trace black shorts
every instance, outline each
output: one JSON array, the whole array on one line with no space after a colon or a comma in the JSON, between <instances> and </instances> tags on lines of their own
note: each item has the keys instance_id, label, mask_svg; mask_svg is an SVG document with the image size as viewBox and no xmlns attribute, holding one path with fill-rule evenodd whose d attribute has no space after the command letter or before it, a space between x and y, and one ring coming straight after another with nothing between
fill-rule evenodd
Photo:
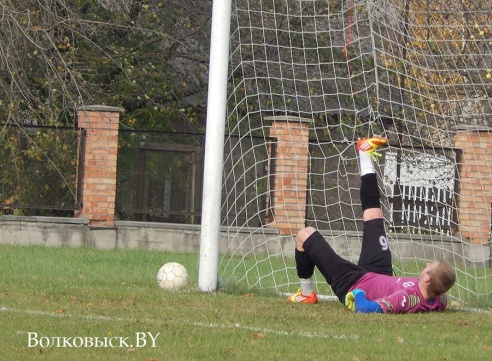
<instances>
[{"instance_id":1,"label":"black shorts","mask_svg":"<svg viewBox=\"0 0 492 361\"><path fill-rule=\"evenodd\" d=\"M392 275L392 266L390 250L384 227L384 223L383 219L377 219L364 222L364 227L361 252L358 265L344 259L334 252L334 251L319 232L315 232L304 242L303 247L309 256L331 287L333 291L342 303L344 303L345 296L349 289L367 272L374 272L388 275Z\"/></svg>"}]
</instances>

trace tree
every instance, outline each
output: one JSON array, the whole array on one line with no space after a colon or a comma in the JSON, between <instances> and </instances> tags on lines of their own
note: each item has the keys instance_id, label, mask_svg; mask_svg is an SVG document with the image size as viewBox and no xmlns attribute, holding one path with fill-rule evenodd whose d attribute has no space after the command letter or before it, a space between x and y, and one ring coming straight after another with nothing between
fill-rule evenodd
<instances>
[{"instance_id":1,"label":"tree","mask_svg":"<svg viewBox=\"0 0 492 361\"><path fill-rule=\"evenodd\" d=\"M125 111L121 117L122 128L173 131L202 131L204 127L208 69L209 30L211 2L207 0L180 1L176 0L1 0L0 5L0 123L11 125L30 125L30 127L3 127L0 131L0 170L0 202L8 212L28 206L53 209L65 209L76 206L76 179L75 175L77 156L76 135L61 126L76 127L76 110L77 106L98 104L122 107ZM56 125L57 130L38 129L31 125Z\"/></svg>"},{"instance_id":2,"label":"tree","mask_svg":"<svg viewBox=\"0 0 492 361\"><path fill-rule=\"evenodd\" d=\"M4 0L0 6L2 21L0 36L0 116L4 122L39 124L74 125L76 106L87 104L98 104L124 107L125 111L122 121L127 127L166 130L202 130L206 95L211 4L207 1L112 0L26 0L22 1Z\"/></svg>"},{"instance_id":3,"label":"tree","mask_svg":"<svg viewBox=\"0 0 492 361\"><path fill-rule=\"evenodd\" d=\"M377 40L382 54L379 59L380 88L383 94L391 94L383 99L380 105L380 110L392 116L396 130L402 144L440 144L444 146L452 146L453 140L448 136L453 134L443 131L459 124L492 125L487 115L492 112L490 104L492 70L492 35L489 28L492 17L492 7L490 3L467 0L454 1L438 0L433 1L417 0L381 0L376 3L383 11L374 16L380 30Z\"/></svg>"},{"instance_id":4,"label":"tree","mask_svg":"<svg viewBox=\"0 0 492 361\"><path fill-rule=\"evenodd\" d=\"M305 2L274 0L260 2L239 0L234 4L239 10L233 11L232 52L231 56L233 92L229 122L231 129L240 130L241 119L249 119L245 126L255 129L265 115L290 114L313 118L313 127L321 138L338 139L353 139L370 131L381 132L390 127L392 133L397 133L401 145L452 145L452 132L442 132L458 124L489 124L492 71L492 36L490 28L492 9L491 3L468 0L374 0L362 2L342 0Z\"/></svg>"}]
</instances>

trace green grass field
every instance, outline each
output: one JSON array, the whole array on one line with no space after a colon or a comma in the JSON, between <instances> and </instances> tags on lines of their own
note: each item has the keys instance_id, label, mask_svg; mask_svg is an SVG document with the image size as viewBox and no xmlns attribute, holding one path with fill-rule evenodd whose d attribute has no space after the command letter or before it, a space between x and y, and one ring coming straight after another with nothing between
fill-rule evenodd
<instances>
[{"instance_id":1,"label":"green grass field","mask_svg":"<svg viewBox=\"0 0 492 361\"><path fill-rule=\"evenodd\" d=\"M450 310L443 313L406 315L356 314L350 312L337 302L321 302L316 305L290 304L278 296L252 293L203 293L196 291L198 255L194 254L177 254L140 250L110 250L30 247L0 246L0 360L146 360L348 360L492 360L492 314L490 310L475 311ZM155 276L159 267L170 260L184 264L190 275L190 285L185 291L165 292L156 285Z\"/></svg>"}]
</instances>

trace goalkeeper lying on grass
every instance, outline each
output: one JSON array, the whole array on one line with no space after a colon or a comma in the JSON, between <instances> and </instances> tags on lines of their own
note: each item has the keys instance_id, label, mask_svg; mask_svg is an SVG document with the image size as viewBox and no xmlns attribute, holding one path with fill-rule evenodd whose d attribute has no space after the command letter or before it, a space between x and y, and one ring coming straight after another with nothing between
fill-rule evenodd
<instances>
[{"instance_id":1,"label":"goalkeeper lying on grass","mask_svg":"<svg viewBox=\"0 0 492 361\"><path fill-rule=\"evenodd\" d=\"M380 196L373 161L379 147L387 144L387 138L375 137L359 140L356 145L360 159L361 184L360 193L363 212L364 227L361 252L358 264L356 265L342 258L336 254L319 232L310 226L300 230L296 237L295 260L301 287L297 293L288 297L290 302L317 303L318 299L313 289L312 278L315 265L329 284L336 295L349 309L357 312L404 313L435 311L442 311L447 307L445 294L455 282L455 272L447 261L428 263L418 278L397 277L393 275L390 249L384 228L383 215L380 205Z\"/></svg>"}]
</instances>

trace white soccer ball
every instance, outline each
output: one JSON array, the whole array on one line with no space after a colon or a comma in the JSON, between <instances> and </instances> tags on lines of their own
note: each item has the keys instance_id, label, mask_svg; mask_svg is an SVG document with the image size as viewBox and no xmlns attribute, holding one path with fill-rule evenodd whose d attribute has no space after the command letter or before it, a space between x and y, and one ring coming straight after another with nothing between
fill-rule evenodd
<instances>
[{"instance_id":1,"label":"white soccer ball","mask_svg":"<svg viewBox=\"0 0 492 361\"><path fill-rule=\"evenodd\" d=\"M186 268L182 265L176 262L170 262L163 265L159 270L157 274L157 281L159 285L162 289L169 290L178 290L186 287L188 280L188 274Z\"/></svg>"}]
</instances>

